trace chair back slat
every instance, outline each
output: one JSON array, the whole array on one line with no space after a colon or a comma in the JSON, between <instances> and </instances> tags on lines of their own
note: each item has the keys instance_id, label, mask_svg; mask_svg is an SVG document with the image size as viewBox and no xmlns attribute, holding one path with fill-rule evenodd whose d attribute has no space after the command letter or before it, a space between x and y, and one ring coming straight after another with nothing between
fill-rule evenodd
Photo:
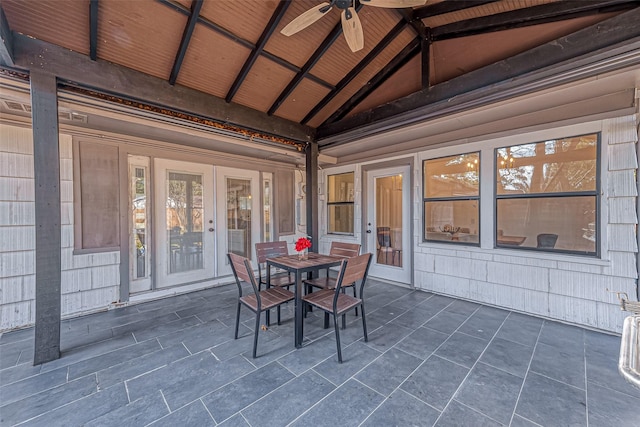
<instances>
[{"instance_id":1,"label":"chair back slat","mask_svg":"<svg viewBox=\"0 0 640 427\"><path fill-rule=\"evenodd\" d=\"M288 255L288 251L287 242L283 241L277 241L273 242L264 242L256 243L255 245L257 260L257 262L261 264L266 262L267 258L282 256Z\"/></svg>"},{"instance_id":2,"label":"chair back slat","mask_svg":"<svg viewBox=\"0 0 640 427\"><path fill-rule=\"evenodd\" d=\"M259 301L260 300L259 289L255 279L255 277L251 268L250 260L244 257L232 253L228 253L228 256L236 281L239 291L241 297L242 295L242 289L241 282L245 282L251 284L254 292Z\"/></svg>"},{"instance_id":3,"label":"chair back slat","mask_svg":"<svg viewBox=\"0 0 640 427\"><path fill-rule=\"evenodd\" d=\"M351 258L355 257L359 255L361 245L353 243L346 243L334 241L332 241L329 254L335 256L341 256L347 258Z\"/></svg>"},{"instance_id":4,"label":"chair back slat","mask_svg":"<svg viewBox=\"0 0 640 427\"><path fill-rule=\"evenodd\" d=\"M342 279L341 284L351 284L363 279L368 266L371 254L367 253L359 256L348 259L344 273Z\"/></svg>"}]
</instances>

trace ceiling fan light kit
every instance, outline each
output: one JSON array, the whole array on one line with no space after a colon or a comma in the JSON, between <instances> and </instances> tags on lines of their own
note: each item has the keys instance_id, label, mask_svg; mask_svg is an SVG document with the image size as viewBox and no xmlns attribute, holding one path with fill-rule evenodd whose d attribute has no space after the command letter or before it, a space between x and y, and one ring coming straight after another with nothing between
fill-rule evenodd
<instances>
[{"instance_id":1,"label":"ceiling fan light kit","mask_svg":"<svg viewBox=\"0 0 640 427\"><path fill-rule=\"evenodd\" d=\"M280 31L284 36L290 36L300 31L309 26L321 18L335 6L342 10L341 17L341 22L344 36L348 45L352 52L356 52L360 50L364 47L364 39L362 25L354 6L355 1L349 0L331 0L330 3L324 2L306 11L294 19ZM419 6L426 4L427 0L360 0L360 4L371 6L386 8L403 8Z\"/></svg>"}]
</instances>

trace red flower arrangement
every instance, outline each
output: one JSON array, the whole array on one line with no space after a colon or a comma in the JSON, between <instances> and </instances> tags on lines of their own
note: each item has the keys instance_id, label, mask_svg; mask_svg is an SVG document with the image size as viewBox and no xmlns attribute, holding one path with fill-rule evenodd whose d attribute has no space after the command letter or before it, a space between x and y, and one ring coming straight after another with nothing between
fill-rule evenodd
<instances>
[{"instance_id":1,"label":"red flower arrangement","mask_svg":"<svg viewBox=\"0 0 640 427\"><path fill-rule=\"evenodd\" d=\"M295 245L295 249L297 252L301 252L305 250L306 249L311 248L312 245L310 239L303 237L302 237L297 240Z\"/></svg>"}]
</instances>

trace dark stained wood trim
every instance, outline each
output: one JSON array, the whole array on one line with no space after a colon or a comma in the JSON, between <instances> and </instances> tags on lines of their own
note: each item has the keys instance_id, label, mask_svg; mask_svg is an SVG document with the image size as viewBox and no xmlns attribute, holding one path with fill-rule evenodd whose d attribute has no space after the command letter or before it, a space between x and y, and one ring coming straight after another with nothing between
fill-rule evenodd
<instances>
[{"instance_id":1,"label":"dark stained wood trim","mask_svg":"<svg viewBox=\"0 0 640 427\"><path fill-rule=\"evenodd\" d=\"M204 118L300 142L306 142L312 140L314 132L312 128L278 117L271 117L262 112L241 105L230 103L202 92L179 85L171 86L168 81L102 60L92 61L85 55L45 42L14 33L15 65L19 71L41 69L55 75L60 79L71 82L76 86L177 111L185 112Z\"/></svg>"},{"instance_id":2,"label":"dark stained wood trim","mask_svg":"<svg viewBox=\"0 0 640 427\"><path fill-rule=\"evenodd\" d=\"M306 214L307 234L311 239L312 244L311 251L318 252L319 248L319 218L318 211L319 207L318 196L318 160L319 154L318 145L315 141L307 144L305 151L306 183Z\"/></svg>"},{"instance_id":3,"label":"dark stained wood trim","mask_svg":"<svg viewBox=\"0 0 640 427\"><path fill-rule=\"evenodd\" d=\"M430 119L477 107L604 73L640 64L640 15L640 9L637 8L525 52L415 93L372 110L360 113L336 123L329 123L317 129L316 137L320 148L342 144L374 134Z\"/></svg>"},{"instance_id":4,"label":"dark stained wood trim","mask_svg":"<svg viewBox=\"0 0 640 427\"><path fill-rule=\"evenodd\" d=\"M428 4L425 6L414 10L413 14L415 19L424 19L430 17L458 11L475 7L482 6L482 5L495 2L500 0L455 0L457 1L447 0L432 5Z\"/></svg>"},{"instance_id":5,"label":"dark stained wood trim","mask_svg":"<svg viewBox=\"0 0 640 427\"><path fill-rule=\"evenodd\" d=\"M228 30L201 16L200 16L197 22L211 29L233 41L251 50L252 50L256 47L253 43L234 34ZM275 55L263 50L261 55L286 68L297 73L300 72L300 68L293 64ZM170 0L155 0L160 3L176 11L185 15L190 15L190 10L181 4ZM317 83L329 89L333 89L335 87L327 82L311 74L310 73L307 77Z\"/></svg>"},{"instance_id":6,"label":"dark stained wood trim","mask_svg":"<svg viewBox=\"0 0 640 427\"><path fill-rule=\"evenodd\" d=\"M273 115L286 99L304 78L310 75L309 71L320 59L324 54L332 45L342 33L342 27L341 22L338 22L334 28L307 61L298 73L294 77L266 113L269 115ZM356 12L361 9L362 5L358 4L356 7Z\"/></svg>"},{"instance_id":7,"label":"dark stained wood trim","mask_svg":"<svg viewBox=\"0 0 640 427\"><path fill-rule=\"evenodd\" d=\"M90 58L95 61L97 58L98 31L98 20L99 4L99 0L90 0L89 9L89 19L90 41Z\"/></svg>"},{"instance_id":8,"label":"dark stained wood trim","mask_svg":"<svg viewBox=\"0 0 640 427\"><path fill-rule=\"evenodd\" d=\"M1 38L0 47L0 62L5 65L10 66L14 66L13 40L13 36L1 3L0 6L0 40Z\"/></svg>"},{"instance_id":9,"label":"dark stained wood trim","mask_svg":"<svg viewBox=\"0 0 640 427\"><path fill-rule=\"evenodd\" d=\"M548 23L613 12L627 11L640 6L640 1L621 0L588 1L573 0L567 1L548 3L488 16L461 21L433 28L433 40L437 41L488 33Z\"/></svg>"},{"instance_id":10,"label":"dark stained wood trim","mask_svg":"<svg viewBox=\"0 0 640 427\"><path fill-rule=\"evenodd\" d=\"M271 18L243 66L227 94L225 98L226 102L231 102L259 55L261 55L266 44L270 37L273 33L284 15L290 3L288 0L281 0L271 17Z\"/></svg>"},{"instance_id":11,"label":"dark stained wood trim","mask_svg":"<svg viewBox=\"0 0 640 427\"><path fill-rule=\"evenodd\" d=\"M34 165L35 209L35 301L36 308L35 324L34 366L60 358L61 284L61 215L59 143L58 134L57 89L56 76L35 69L30 74Z\"/></svg>"},{"instance_id":12,"label":"dark stained wood trim","mask_svg":"<svg viewBox=\"0 0 640 427\"><path fill-rule=\"evenodd\" d=\"M354 68L336 85L335 89L325 96L304 118L301 123L306 124L317 114L342 90L358 75L399 35L400 35L407 25L404 21L399 21L394 27Z\"/></svg>"},{"instance_id":13,"label":"dark stained wood trim","mask_svg":"<svg viewBox=\"0 0 640 427\"><path fill-rule=\"evenodd\" d=\"M430 54L432 41L431 28L425 26L423 32L421 35L421 75L422 89L430 88Z\"/></svg>"},{"instance_id":14,"label":"dark stained wood trim","mask_svg":"<svg viewBox=\"0 0 640 427\"><path fill-rule=\"evenodd\" d=\"M169 81L171 85L175 84L193 33L200 14L200 11L203 5L203 0L194 0L191 6L191 11L186 25L184 30L179 49L176 55L170 76Z\"/></svg>"},{"instance_id":15,"label":"dark stained wood trim","mask_svg":"<svg viewBox=\"0 0 640 427\"><path fill-rule=\"evenodd\" d=\"M363 87L329 117L321 127L325 127L341 120L354 108L391 76L420 52L421 48L421 41L416 38L411 42L388 64L382 69L370 80L369 84Z\"/></svg>"}]
</instances>

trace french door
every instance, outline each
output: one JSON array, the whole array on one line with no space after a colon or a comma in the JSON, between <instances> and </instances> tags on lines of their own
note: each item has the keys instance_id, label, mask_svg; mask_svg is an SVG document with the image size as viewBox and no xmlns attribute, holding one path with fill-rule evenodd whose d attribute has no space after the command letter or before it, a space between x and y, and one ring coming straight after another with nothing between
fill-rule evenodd
<instances>
[{"instance_id":1,"label":"french door","mask_svg":"<svg viewBox=\"0 0 640 427\"><path fill-rule=\"evenodd\" d=\"M209 279L215 276L215 236L214 193L213 166L202 164L161 159L155 159L155 193L156 273L156 288L162 288Z\"/></svg>"},{"instance_id":2,"label":"french door","mask_svg":"<svg viewBox=\"0 0 640 427\"><path fill-rule=\"evenodd\" d=\"M254 244L261 241L262 228L261 211L262 207L260 193L260 172L234 168L216 167L216 200L218 248L217 261L218 265L217 276L231 275L232 271L226 254L230 252L249 258L256 268Z\"/></svg>"},{"instance_id":3,"label":"french door","mask_svg":"<svg viewBox=\"0 0 640 427\"><path fill-rule=\"evenodd\" d=\"M367 187L366 242L367 250L373 254L373 258L369 275L398 282L410 284L412 280L411 260L410 193L410 166L399 166L390 168L371 170L367 172Z\"/></svg>"}]
</instances>

